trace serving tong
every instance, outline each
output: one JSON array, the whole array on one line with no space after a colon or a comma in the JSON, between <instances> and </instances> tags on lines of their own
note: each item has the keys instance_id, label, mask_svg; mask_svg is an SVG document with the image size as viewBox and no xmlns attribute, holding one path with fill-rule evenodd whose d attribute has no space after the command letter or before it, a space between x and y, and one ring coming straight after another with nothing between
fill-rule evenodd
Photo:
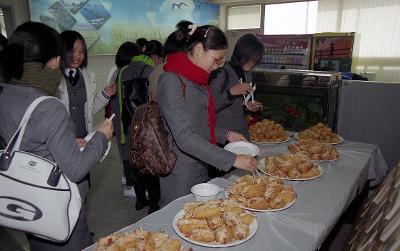
<instances>
[{"instance_id":1,"label":"serving tong","mask_svg":"<svg viewBox=\"0 0 400 251\"><path fill-rule=\"evenodd\" d=\"M244 99L243 103L248 109L248 102L250 99L251 97L251 102L254 103L254 93L256 89L256 84L253 85L251 81L250 83L251 89L250 93L246 94L248 95L242 94ZM243 83L242 78L240 78L240 82Z\"/></svg>"}]
</instances>

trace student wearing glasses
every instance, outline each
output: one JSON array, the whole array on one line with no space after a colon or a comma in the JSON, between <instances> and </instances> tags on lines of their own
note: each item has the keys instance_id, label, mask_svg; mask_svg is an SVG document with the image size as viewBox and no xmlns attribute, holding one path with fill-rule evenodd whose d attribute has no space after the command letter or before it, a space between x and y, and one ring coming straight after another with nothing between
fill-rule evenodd
<instances>
[{"instance_id":1,"label":"student wearing glasses","mask_svg":"<svg viewBox=\"0 0 400 251\"><path fill-rule=\"evenodd\" d=\"M227 140L231 142L245 139L241 134L230 131L224 128L216 127L215 122L214 99L208 82L210 73L223 61L227 48L227 40L223 32L217 26L207 25L198 27L191 25L188 30L190 36L186 43L185 51L169 54L164 68L164 72L160 77L157 96L157 100L169 132L177 158L174 168L168 176L160 177L161 193L160 206L164 206L173 200L189 193L193 185L208 181L207 165L211 165L223 170L229 170L232 166L249 171L256 169L257 160L247 155L237 155L218 147L216 142L223 143Z\"/></svg>"}]
</instances>

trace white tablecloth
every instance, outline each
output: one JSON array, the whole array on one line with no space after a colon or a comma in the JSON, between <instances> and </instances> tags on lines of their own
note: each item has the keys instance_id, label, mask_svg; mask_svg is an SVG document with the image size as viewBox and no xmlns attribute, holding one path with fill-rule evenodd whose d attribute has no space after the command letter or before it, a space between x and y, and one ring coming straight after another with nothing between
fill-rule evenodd
<instances>
[{"instance_id":1,"label":"white tablecloth","mask_svg":"<svg viewBox=\"0 0 400 251\"><path fill-rule=\"evenodd\" d=\"M315 250L321 245L341 215L356 196L362 189L367 180L371 180L374 184L379 183L386 174L387 167L378 146L373 145L346 141L337 146L339 153L339 160L331 162L320 162L325 174L315 180L307 181L285 182L294 186L294 190L297 194L297 199L294 205L286 210L270 213L256 213L258 224L258 231L252 239L240 245L228 248L211 248L201 247L182 240L183 245L187 247L191 246L196 250L250 250L254 251L279 250ZM172 223L175 214L182 209L184 204L194 200L193 195L187 195L174 201L162 209L121 230L126 231L139 227L149 230L166 230L169 235L179 238L173 230ZM260 147L262 156L272 155L276 153L287 152L288 143L275 145L264 145ZM221 178L217 178L209 181L225 188L234 180L245 172L237 170ZM87 250L93 250L90 246Z\"/></svg>"}]
</instances>

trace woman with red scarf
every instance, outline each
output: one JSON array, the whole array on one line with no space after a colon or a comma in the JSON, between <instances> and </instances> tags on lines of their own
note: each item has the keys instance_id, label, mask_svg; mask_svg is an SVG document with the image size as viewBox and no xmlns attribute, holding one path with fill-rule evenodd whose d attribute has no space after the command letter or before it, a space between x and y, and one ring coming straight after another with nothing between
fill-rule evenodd
<instances>
[{"instance_id":1,"label":"woman with red scarf","mask_svg":"<svg viewBox=\"0 0 400 251\"><path fill-rule=\"evenodd\" d=\"M227 40L224 34L218 27L209 25L198 27L191 25L188 29L190 36L186 44L186 52L180 52L168 55L167 62L164 68L165 73L160 76L157 99L172 140L177 159L175 166L170 174L164 177L160 177L161 195L160 205L164 206L173 200L189 193L193 185L208 181L207 165L211 165L219 169L227 171L233 166L242 169L251 171L256 168L257 160L247 155L237 155L218 147L216 143L223 143L227 140L231 142L245 140L242 135L223 128L215 127L215 121L214 100L208 83L210 72L219 66L223 61L227 48Z\"/></svg>"}]
</instances>

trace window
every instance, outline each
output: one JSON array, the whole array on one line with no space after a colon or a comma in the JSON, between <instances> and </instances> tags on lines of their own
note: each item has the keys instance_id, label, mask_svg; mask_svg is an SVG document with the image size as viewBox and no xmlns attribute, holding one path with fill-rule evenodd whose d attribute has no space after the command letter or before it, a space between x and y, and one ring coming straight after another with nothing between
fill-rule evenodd
<instances>
[{"instance_id":1,"label":"window","mask_svg":"<svg viewBox=\"0 0 400 251\"><path fill-rule=\"evenodd\" d=\"M227 30L240 29L249 29L260 28L261 18L261 5L254 5L250 6L243 6L229 7L228 10Z\"/></svg>"},{"instance_id":2,"label":"window","mask_svg":"<svg viewBox=\"0 0 400 251\"><path fill-rule=\"evenodd\" d=\"M318 1L309 1L305 2L300 2L280 4L275 4L265 5L264 34L272 35L279 34L308 34L315 33L316 29L317 14L318 6Z\"/></svg>"}]
</instances>

